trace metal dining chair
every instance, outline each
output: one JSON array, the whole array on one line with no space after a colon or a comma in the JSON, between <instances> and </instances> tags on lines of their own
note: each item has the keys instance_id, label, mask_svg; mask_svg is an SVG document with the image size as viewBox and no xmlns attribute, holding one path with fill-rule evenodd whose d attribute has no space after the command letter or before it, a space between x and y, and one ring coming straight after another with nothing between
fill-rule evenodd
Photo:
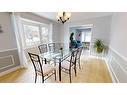
<instances>
[{"instance_id":1,"label":"metal dining chair","mask_svg":"<svg viewBox=\"0 0 127 95\"><path fill-rule=\"evenodd\" d=\"M55 43L50 43L48 44L49 50L49 51L54 52L55 50Z\"/></svg>"},{"instance_id":2,"label":"metal dining chair","mask_svg":"<svg viewBox=\"0 0 127 95\"><path fill-rule=\"evenodd\" d=\"M70 61L68 61L66 60L61 63L61 70L66 73L69 74L70 80L70 84L72 82L71 77L71 71L73 67L75 74L76 77L76 62L77 52L78 54L77 50L73 51L71 54Z\"/></svg>"},{"instance_id":3,"label":"metal dining chair","mask_svg":"<svg viewBox=\"0 0 127 95\"><path fill-rule=\"evenodd\" d=\"M38 46L40 53L44 53L48 51L47 44L43 44Z\"/></svg>"},{"instance_id":4,"label":"metal dining chair","mask_svg":"<svg viewBox=\"0 0 127 95\"><path fill-rule=\"evenodd\" d=\"M55 75L55 81L56 79L56 70L52 65L48 64L47 65L47 61L41 61L45 63L41 63L39 56L35 54L31 53L28 52L29 55L34 67L35 73L35 84L37 80L37 76L39 75L42 76L42 83L44 83L44 81L50 77L50 76Z\"/></svg>"},{"instance_id":5,"label":"metal dining chair","mask_svg":"<svg viewBox=\"0 0 127 95\"><path fill-rule=\"evenodd\" d=\"M81 55L83 47L80 47L77 49L78 51L76 62L78 62L79 66L79 69L81 69L80 60Z\"/></svg>"},{"instance_id":6,"label":"metal dining chair","mask_svg":"<svg viewBox=\"0 0 127 95\"><path fill-rule=\"evenodd\" d=\"M81 69L80 60L81 55L83 47L79 47L78 49L77 47L77 52L76 63L76 65L78 61L79 69ZM70 62L69 58L66 60Z\"/></svg>"},{"instance_id":7,"label":"metal dining chair","mask_svg":"<svg viewBox=\"0 0 127 95\"><path fill-rule=\"evenodd\" d=\"M40 53L41 54L48 52L47 44L43 44L38 46ZM47 58L47 62L50 63L50 60L48 59ZM41 57L42 61L45 61L46 59L42 59Z\"/></svg>"}]
</instances>

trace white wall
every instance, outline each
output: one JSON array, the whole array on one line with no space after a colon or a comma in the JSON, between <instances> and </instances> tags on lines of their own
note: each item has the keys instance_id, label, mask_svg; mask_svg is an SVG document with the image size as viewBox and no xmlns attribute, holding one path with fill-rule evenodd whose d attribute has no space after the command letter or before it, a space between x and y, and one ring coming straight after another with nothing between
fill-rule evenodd
<instances>
[{"instance_id":1,"label":"white wall","mask_svg":"<svg viewBox=\"0 0 127 95\"><path fill-rule=\"evenodd\" d=\"M53 25L53 29L52 38L53 42L60 43L61 41L61 35L60 37L61 33L61 29L62 25L59 23L54 23Z\"/></svg>"},{"instance_id":2,"label":"white wall","mask_svg":"<svg viewBox=\"0 0 127 95\"><path fill-rule=\"evenodd\" d=\"M127 12L125 13L114 13L112 17L111 29L110 38L110 47L116 51L127 60Z\"/></svg>"},{"instance_id":3,"label":"white wall","mask_svg":"<svg viewBox=\"0 0 127 95\"><path fill-rule=\"evenodd\" d=\"M13 26L11 20L11 16L9 15L12 15L8 12L9 13L5 12L0 12L0 24L2 27L3 32L1 33L0 34L0 75L3 75L9 73L10 71L14 71L14 68L18 68L20 65L20 63L18 53L17 47L15 34L13 30Z\"/></svg>"},{"instance_id":4,"label":"white wall","mask_svg":"<svg viewBox=\"0 0 127 95\"><path fill-rule=\"evenodd\" d=\"M69 26L82 25L94 24L93 25L93 30L92 28L93 36L93 40L97 38L104 40L104 42L108 45L109 44L109 40L110 26L111 16L103 16L105 17L101 17L89 19L80 21L73 22L67 23L63 26L61 30L62 30L62 32L61 36L62 40L60 40L66 42L64 43L69 43L69 34L70 36L69 31L69 29L68 31L69 27Z\"/></svg>"},{"instance_id":5,"label":"white wall","mask_svg":"<svg viewBox=\"0 0 127 95\"><path fill-rule=\"evenodd\" d=\"M11 19L10 14L6 12L1 12L0 15L0 24L2 27L3 32L1 33L0 34L0 51L4 51L4 50L17 48L16 42L15 35L12 28Z\"/></svg>"}]
</instances>

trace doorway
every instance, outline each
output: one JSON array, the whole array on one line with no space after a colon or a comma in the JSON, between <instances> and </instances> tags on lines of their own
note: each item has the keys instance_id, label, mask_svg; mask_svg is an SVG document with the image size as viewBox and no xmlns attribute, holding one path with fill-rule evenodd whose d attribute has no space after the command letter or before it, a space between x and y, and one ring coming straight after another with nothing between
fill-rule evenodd
<instances>
[{"instance_id":1,"label":"doorway","mask_svg":"<svg viewBox=\"0 0 127 95\"><path fill-rule=\"evenodd\" d=\"M88 24L90 25L78 25L70 26L69 28L69 32L71 36L71 33L75 33L74 34L73 38L77 43L78 48L79 46L83 46L85 50L87 50L89 53L91 48L92 42L92 32L93 24Z\"/></svg>"}]
</instances>

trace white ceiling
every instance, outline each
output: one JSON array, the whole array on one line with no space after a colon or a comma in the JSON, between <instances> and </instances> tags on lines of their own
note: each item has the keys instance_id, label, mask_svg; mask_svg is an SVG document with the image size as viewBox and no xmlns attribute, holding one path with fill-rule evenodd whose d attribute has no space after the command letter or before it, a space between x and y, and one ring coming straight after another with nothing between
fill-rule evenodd
<instances>
[{"instance_id":1,"label":"white ceiling","mask_svg":"<svg viewBox=\"0 0 127 95\"><path fill-rule=\"evenodd\" d=\"M105 16L112 15L112 12L72 12L70 21L78 21L86 19L98 17ZM56 18L57 12L33 12L34 14L47 18L52 20L57 21Z\"/></svg>"}]
</instances>

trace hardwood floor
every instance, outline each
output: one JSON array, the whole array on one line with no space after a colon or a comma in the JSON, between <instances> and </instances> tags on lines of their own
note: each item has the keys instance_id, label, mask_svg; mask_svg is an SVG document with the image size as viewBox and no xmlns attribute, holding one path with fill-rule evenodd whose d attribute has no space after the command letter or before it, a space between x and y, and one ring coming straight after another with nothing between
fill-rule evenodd
<instances>
[{"instance_id":1,"label":"hardwood floor","mask_svg":"<svg viewBox=\"0 0 127 95\"><path fill-rule=\"evenodd\" d=\"M81 58L81 69L78 68L77 71L77 76L76 78L73 71L72 76L72 83L111 83L112 81L108 70L106 65L105 61L101 60L103 59L99 59L92 57L87 57L84 55L82 55ZM13 72L8 74L1 77L0 78L0 82L3 83L34 83L34 70L32 64L30 63L28 67L29 68L22 68ZM55 82L54 77L55 76L50 77L49 79L45 81L47 83L69 83L69 75L65 73L62 72L62 81L60 82L58 80L58 70L57 73L57 79ZM38 81L36 82L41 83L41 77L38 77Z\"/></svg>"}]
</instances>

